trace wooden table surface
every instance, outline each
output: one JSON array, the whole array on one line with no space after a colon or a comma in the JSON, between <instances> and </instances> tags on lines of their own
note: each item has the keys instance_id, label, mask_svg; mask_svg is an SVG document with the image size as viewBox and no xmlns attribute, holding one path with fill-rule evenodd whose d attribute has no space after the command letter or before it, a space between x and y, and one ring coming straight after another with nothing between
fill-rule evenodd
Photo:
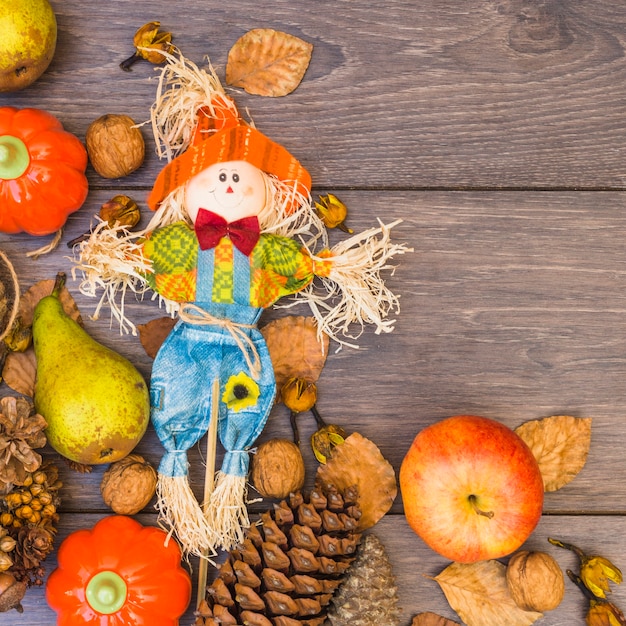
<instances>
[{"instance_id":1,"label":"wooden table surface","mask_svg":"<svg viewBox=\"0 0 626 626\"><path fill-rule=\"evenodd\" d=\"M319 383L319 410L326 419L372 439L397 471L413 437L425 426L452 414L473 413L497 419L513 428L528 420L559 414L593 418L591 450L585 467L572 483L545 498L543 519L524 547L550 551L564 568L576 566L573 554L550 546L545 539L552 534L609 558L626 570L625 516L626 434L626 212L626 1L593 0L583 3L524 0L389 0L384 3L350 0L231 2L150 0L52 0L60 31L55 58L42 79L21 92L0 94L0 105L45 108L83 141L90 122L105 113L125 113L140 123L148 119L158 76L151 64L139 63L127 74L117 65L131 53L133 33L143 23L158 19L187 57L200 65L208 55L222 79L228 50L243 33L260 26L285 31L314 44L312 61L298 90L283 98L265 98L232 91L241 110L248 109L258 128L294 153L313 176L313 196L334 192L349 206L349 225L357 231L401 217L394 238L413 247L386 282L401 297L395 332L380 336L368 329L360 339L360 349L330 352ZM66 242L88 229L101 204L119 192L133 196L147 215L145 198L161 166L147 127L143 128L148 151L143 167L126 178L105 180L88 167L90 193L82 209L69 218L60 247L35 261L25 255L47 241L25 235L0 235L0 246L15 265L23 289L72 266ZM430 579L450 562L430 551L408 527L399 495L388 515L372 529L385 543L397 577L404 626L420 611L433 611L457 620L436 582ZM61 463L64 488L58 539L111 513L101 499L99 485L105 466L96 466L91 474L77 474ZM129 358L148 379L152 363L135 336L121 335L106 315L91 321L96 302L79 294L77 281L68 281L91 335ZM0 625L50 626L56 621L40 589L30 589L22 613L0 614ZM547 626L583 624L587 604L568 580L563 604L538 622ZM290 435L288 414L277 406L260 440ZM163 449L151 427L136 450L157 465ZM150 299L130 305L131 318L140 324L163 314ZM200 491L203 475L200 449L191 450L193 487ZM316 465L310 450L303 445L309 485ZM303 441L315 430L312 417L301 419ZM263 320L290 313L307 314L305 307L266 313ZM156 525L155 510L149 505L137 519ZM614 591L614 602L626 610L626 588ZM193 606L180 623L193 624ZM53 554L45 563L49 572L56 564Z\"/></svg>"}]
</instances>

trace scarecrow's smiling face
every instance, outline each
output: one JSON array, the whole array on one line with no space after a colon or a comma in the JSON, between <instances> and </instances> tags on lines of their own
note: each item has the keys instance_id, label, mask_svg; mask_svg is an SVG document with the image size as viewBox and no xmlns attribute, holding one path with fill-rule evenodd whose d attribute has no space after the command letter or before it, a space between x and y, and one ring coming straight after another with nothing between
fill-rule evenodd
<instances>
[{"instance_id":1,"label":"scarecrow's smiling face","mask_svg":"<svg viewBox=\"0 0 626 626\"><path fill-rule=\"evenodd\" d=\"M258 216L265 206L266 200L266 189L263 173L256 167L244 161L233 161L211 165L188 181L185 196L186 208L190 217L194 223L199 209L205 209L214 212L230 222L246 217Z\"/></svg>"}]
</instances>

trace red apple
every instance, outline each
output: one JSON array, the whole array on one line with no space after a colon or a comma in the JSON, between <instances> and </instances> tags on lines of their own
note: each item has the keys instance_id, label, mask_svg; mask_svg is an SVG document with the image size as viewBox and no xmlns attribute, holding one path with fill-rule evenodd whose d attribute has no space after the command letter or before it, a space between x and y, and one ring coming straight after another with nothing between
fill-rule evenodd
<instances>
[{"instance_id":1,"label":"red apple","mask_svg":"<svg viewBox=\"0 0 626 626\"><path fill-rule=\"evenodd\" d=\"M529 447L513 430L494 420L476 416L460 415L445 419L422 430L415 438L402 463L399 479L407 522L431 549L451 560L466 563L506 556L520 547L533 531L541 517L544 491L542 478L538 464Z\"/></svg>"}]
</instances>

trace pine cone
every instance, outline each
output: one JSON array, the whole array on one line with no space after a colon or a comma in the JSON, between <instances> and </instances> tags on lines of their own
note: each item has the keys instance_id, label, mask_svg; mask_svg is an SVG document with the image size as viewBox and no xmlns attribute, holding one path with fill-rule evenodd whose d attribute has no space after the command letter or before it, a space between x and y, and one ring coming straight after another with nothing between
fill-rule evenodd
<instances>
[{"instance_id":1,"label":"pine cone","mask_svg":"<svg viewBox=\"0 0 626 626\"><path fill-rule=\"evenodd\" d=\"M39 567L40 564L53 549L54 532L52 528L39 525L35 526L27 526L20 528L17 538L16 553L16 566L18 558L20 563L24 569L33 569Z\"/></svg>"},{"instance_id":2,"label":"pine cone","mask_svg":"<svg viewBox=\"0 0 626 626\"><path fill-rule=\"evenodd\" d=\"M60 501L58 491L62 485L58 477L58 469L54 464L47 462L34 472L26 475L24 485L13 489L6 495L0 497L0 537L0 548L10 548L10 556L12 563L7 571L14 576L17 581L23 582L28 586L44 584L45 572L42 563L52 550L54 537L56 533L55 524L59 518L57 510ZM9 539L15 540L13 546Z\"/></svg>"},{"instance_id":3,"label":"pine cone","mask_svg":"<svg viewBox=\"0 0 626 626\"><path fill-rule=\"evenodd\" d=\"M328 616L330 623L335 626L398 626L399 616L397 589L391 566L382 543L375 535L369 534L363 540L358 550L356 558L350 567L343 582L332 600L332 604Z\"/></svg>"},{"instance_id":4,"label":"pine cone","mask_svg":"<svg viewBox=\"0 0 626 626\"><path fill-rule=\"evenodd\" d=\"M24 398L5 397L0 400L0 494L7 494L14 485L23 485L27 473L35 471L40 465L42 460L40 455L34 452L34 448L40 448L46 445L46 437L44 431L47 425L44 419L41 415L34 413L33 405Z\"/></svg>"},{"instance_id":5,"label":"pine cone","mask_svg":"<svg viewBox=\"0 0 626 626\"><path fill-rule=\"evenodd\" d=\"M251 526L242 545L232 550L214 582L208 587L206 600L197 611L196 626L215 626L219 624L255 626L320 626L326 621L326 608L354 558L361 537L356 531L360 514L356 504L357 494L355 489L346 490L343 495L334 489L323 491L317 487L306 499L301 493L293 494L260 516L260 524Z\"/></svg>"}]
</instances>

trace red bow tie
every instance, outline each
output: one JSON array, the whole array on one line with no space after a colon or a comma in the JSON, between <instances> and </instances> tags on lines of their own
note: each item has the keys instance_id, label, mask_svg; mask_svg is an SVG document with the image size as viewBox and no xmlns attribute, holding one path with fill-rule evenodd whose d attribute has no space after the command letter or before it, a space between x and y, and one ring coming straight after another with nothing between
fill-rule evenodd
<instances>
[{"instance_id":1,"label":"red bow tie","mask_svg":"<svg viewBox=\"0 0 626 626\"><path fill-rule=\"evenodd\" d=\"M257 216L246 217L232 222L227 222L223 217L205 209L199 209L195 225L195 230L201 250L205 250L215 247L223 236L229 237L234 245L246 256L250 254L259 239L260 229Z\"/></svg>"}]
</instances>

